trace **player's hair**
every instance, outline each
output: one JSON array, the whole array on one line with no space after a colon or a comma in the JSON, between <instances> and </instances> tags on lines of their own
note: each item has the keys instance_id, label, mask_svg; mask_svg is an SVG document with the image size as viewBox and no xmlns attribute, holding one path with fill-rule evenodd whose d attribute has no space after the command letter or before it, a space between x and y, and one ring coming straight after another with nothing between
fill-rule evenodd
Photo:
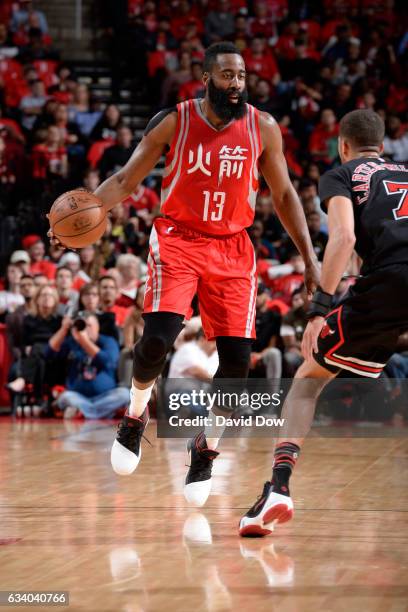
<instances>
[{"instance_id":1,"label":"player's hair","mask_svg":"<svg viewBox=\"0 0 408 612\"><path fill-rule=\"evenodd\" d=\"M220 54L236 54L241 55L240 50L236 47L234 43L230 42L218 42L211 45L206 49L203 64L203 68L204 72L211 72L212 69L217 60L217 56Z\"/></svg>"},{"instance_id":2,"label":"player's hair","mask_svg":"<svg viewBox=\"0 0 408 612\"><path fill-rule=\"evenodd\" d=\"M374 111L367 109L360 109L349 112L345 115L340 122L339 135L350 143L354 148L362 150L375 150L379 148L383 141L385 133L385 127L384 122L380 116Z\"/></svg>"}]
</instances>

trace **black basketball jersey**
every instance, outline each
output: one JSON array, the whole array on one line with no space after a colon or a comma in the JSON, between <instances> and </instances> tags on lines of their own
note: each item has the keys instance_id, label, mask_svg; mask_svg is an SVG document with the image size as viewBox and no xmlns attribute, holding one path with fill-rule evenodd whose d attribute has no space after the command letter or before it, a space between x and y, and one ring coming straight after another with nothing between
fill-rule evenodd
<instances>
[{"instance_id":1,"label":"black basketball jersey","mask_svg":"<svg viewBox=\"0 0 408 612\"><path fill-rule=\"evenodd\" d=\"M325 173L321 178L319 184L319 194L323 210L327 210L326 205L329 198L335 196L345 196L352 200L354 212L356 241L355 250L363 260L362 273L366 274L383 266L399 263L408 263L408 167L402 164L390 162L374 157L362 157L350 161Z\"/></svg>"}]
</instances>

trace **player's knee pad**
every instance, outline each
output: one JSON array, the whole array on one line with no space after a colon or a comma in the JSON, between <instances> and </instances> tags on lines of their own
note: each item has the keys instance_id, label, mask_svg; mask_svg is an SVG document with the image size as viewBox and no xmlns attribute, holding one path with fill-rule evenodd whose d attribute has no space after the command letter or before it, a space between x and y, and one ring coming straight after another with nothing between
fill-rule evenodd
<instances>
[{"instance_id":1,"label":"player's knee pad","mask_svg":"<svg viewBox=\"0 0 408 612\"><path fill-rule=\"evenodd\" d=\"M173 345L175 340L183 327L183 316L178 314L162 312L164 313L148 313L144 315L145 325L142 338L134 347L134 357L133 374L135 379L141 382L148 382L156 378L161 372L164 366L167 354Z\"/></svg>"},{"instance_id":2,"label":"player's knee pad","mask_svg":"<svg viewBox=\"0 0 408 612\"><path fill-rule=\"evenodd\" d=\"M216 339L219 361L219 366L214 378L247 378L249 370L249 364L252 344L252 340L248 338L222 336Z\"/></svg>"}]
</instances>

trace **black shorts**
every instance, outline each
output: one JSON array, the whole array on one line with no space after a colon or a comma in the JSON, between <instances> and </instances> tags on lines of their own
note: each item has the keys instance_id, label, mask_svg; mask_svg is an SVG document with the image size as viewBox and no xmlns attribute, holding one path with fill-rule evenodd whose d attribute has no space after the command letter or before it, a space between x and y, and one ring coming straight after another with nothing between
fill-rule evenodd
<instances>
[{"instance_id":1,"label":"black shorts","mask_svg":"<svg viewBox=\"0 0 408 612\"><path fill-rule=\"evenodd\" d=\"M318 340L319 352L313 357L321 366L330 371L337 373L341 368L366 377L377 378L381 373L388 360L395 351L399 335L408 330L408 264L395 264L377 270L357 281L335 309L329 313Z\"/></svg>"}]
</instances>

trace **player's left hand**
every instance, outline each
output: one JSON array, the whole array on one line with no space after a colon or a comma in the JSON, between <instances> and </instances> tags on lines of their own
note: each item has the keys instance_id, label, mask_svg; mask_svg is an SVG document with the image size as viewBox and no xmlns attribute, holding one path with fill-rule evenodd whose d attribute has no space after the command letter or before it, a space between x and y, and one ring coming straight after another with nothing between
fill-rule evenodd
<instances>
[{"instance_id":1,"label":"player's left hand","mask_svg":"<svg viewBox=\"0 0 408 612\"><path fill-rule=\"evenodd\" d=\"M318 353L318 347L317 342L321 331L325 323L324 317L314 317L307 325L303 336L301 348L303 357L307 361L311 359L314 353Z\"/></svg>"},{"instance_id":2,"label":"player's left hand","mask_svg":"<svg viewBox=\"0 0 408 612\"><path fill-rule=\"evenodd\" d=\"M321 266L317 259L313 259L305 265L304 278L305 284L308 294L308 298L311 299L319 284L320 280Z\"/></svg>"}]
</instances>

